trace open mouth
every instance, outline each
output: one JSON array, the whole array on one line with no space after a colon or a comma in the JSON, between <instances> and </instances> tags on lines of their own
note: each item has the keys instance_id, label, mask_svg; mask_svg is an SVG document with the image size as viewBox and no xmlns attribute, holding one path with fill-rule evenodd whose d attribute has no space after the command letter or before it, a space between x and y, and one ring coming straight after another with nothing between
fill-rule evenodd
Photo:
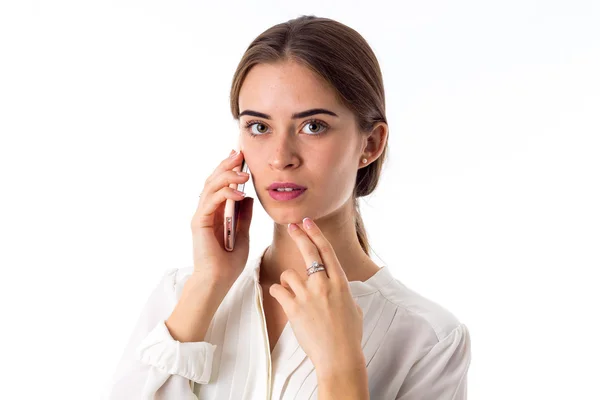
<instances>
[{"instance_id":1,"label":"open mouth","mask_svg":"<svg viewBox=\"0 0 600 400\"><path fill-rule=\"evenodd\" d=\"M279 189L273 189L269 190L269 194L273 199L281 201L290 200L294 199L302 195L307 189L287 189L283 190Z\"/></svg>"}]
</instances>

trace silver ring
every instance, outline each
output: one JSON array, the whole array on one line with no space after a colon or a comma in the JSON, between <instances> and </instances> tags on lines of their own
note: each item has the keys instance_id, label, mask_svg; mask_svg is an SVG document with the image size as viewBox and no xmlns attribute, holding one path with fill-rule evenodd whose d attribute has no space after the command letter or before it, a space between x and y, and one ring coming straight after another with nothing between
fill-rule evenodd
<instances>
[{"instance_id":1,"label":"silver ring","mask_svg":"<svg viewBox=\"0 0 600 400\"><path fill-rule=\"evenodd\" d=\"M317 272L323 271L326 269L325 268L324 264L318 263L318 261L313 261L313 262L310 267L307 268L307 275L309 276L314 273Z\"/></svg>"}]
</instances>

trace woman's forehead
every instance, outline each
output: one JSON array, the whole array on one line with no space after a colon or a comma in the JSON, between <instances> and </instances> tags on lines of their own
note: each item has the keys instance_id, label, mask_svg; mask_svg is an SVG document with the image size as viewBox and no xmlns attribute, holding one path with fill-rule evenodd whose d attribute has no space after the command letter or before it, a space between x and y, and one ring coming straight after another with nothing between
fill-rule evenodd
<instances>
[{"instance_id":1,"label":"woman's forehead","mask_svg":"<svg viewBox=\"0 0 600 400\"><path fill-rule=\"evenodd\" d=\"M262 108L263 112L273 112L277 109L288 111L293 108L291 113L306 109L318 107L323 108L334 108L338 109L341 105L337 98L336 91L318 75L304 66L291 62L272 64L258 64L251 69L245 78L241 88L238 101L241 110L248 108L255 109Z\"/></svg>"}]
</instances>

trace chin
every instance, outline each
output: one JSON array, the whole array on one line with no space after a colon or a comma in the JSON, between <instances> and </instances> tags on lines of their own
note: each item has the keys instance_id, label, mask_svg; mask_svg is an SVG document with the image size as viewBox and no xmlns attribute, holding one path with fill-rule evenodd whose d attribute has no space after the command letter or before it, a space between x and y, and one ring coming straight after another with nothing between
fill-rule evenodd
<instances>
[{"instance_id":1,"label":"chin","mask_svg":"<svg viewBox=\"0 0 600 400\"><path fill-rule=\"evenodd\" d=\"M302 219L309 215L304 211L304 208L296 207L292 207L288 208L282 207L272 206L269 208L265 208L265 210L274 223L287 226L290 223L302 223Z\"/></svg>"},{"instance_id":2,"label":"chin","mask_svg":"<svg viewBox=\"0 0 600 400\"><path fill-rule=\"evenodd\" d=\"M307 215L301 215L296 211L294 212L290 212L280 213L277 215L273 215L269 214L271 217L274 223L287 226L290 223L302 224L302 219Z\"/></svg>"}]
</instances>

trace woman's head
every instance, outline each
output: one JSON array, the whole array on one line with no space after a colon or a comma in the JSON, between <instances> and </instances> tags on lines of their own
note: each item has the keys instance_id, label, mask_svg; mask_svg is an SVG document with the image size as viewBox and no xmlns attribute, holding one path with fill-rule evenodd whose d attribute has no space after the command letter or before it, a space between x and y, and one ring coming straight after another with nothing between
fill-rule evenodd
<instances>
[{"instance_id":1,"label":"woman's head","mask_svg":"<svg viewBox=\"0 0 600 400\"><path fill-rule=\"evenodd\" d=\"M247 49L235 73L231 90L231 112L240 124L240 144L253 175L253 182L261 204L276 222L282 224L299 221L305 216L317 219L329 215L350 201L354 213L357 235L362 248L369 255L367 235L360 215L357 198L370 194L377 186L387 150L387 125L382 75L376 58L366 41L354 30L331 19L305 16L271 27L256 38ZM267 187L276 181L297 183L308 188L301 196L291 201L278 201L270 197ZM316 114L297 117L292 114L320 108Z\"/></svg>"}]
</instances>

